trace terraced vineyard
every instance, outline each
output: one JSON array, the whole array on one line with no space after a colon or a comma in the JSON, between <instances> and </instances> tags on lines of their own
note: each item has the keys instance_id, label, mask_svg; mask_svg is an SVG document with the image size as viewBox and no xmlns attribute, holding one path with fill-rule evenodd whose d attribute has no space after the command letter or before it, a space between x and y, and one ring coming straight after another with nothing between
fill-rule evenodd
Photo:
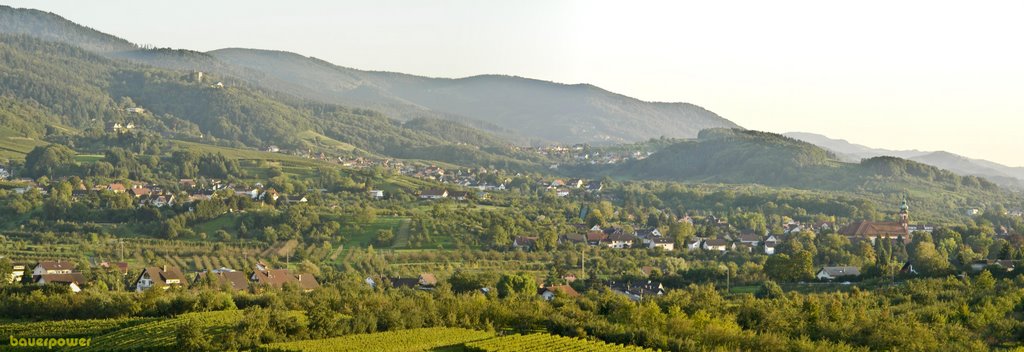
<instances>
[{"instance_id":1,"label":"terraced vineyard","mask_svg":"<svg viewBox=\"0 0 1024 352\"><path fill-rule=\"evenodd\" d=\"M474 342L466 343L467 350L475 352L514 352L523 351L566 352L591 352L648 351L652 350L636 346L627 346L611 344L599 341L586 340L547 334L532 334L528 335L512 335Z\"/></svg>"},{"instance_id":2,"label":"terraced vineyard","mask_svg":"<svg viewBox=\"0 0 1024 352\"><path fill-rule=\"evenodd\" d=\"M423 328L368 334L360 334L328 339L299 341L269 344L261 347L256 351L265 352L306 352L349 351L400 352L406 352L429 351L441 348L461 345L469 342L483 340L493 337L493 333L481 331L456 328Z\"/></svg>"}]
</instances>

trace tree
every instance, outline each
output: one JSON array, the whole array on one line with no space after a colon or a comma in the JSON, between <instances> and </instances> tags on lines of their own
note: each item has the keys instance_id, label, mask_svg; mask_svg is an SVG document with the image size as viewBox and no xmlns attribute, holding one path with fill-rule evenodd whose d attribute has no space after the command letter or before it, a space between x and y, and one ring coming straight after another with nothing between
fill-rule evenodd
<instances>
[{"instance_id":1,"label":"tree","mask_svg":"<svg viewBox=\"0 0 1024 352\"><path fill-rule=\"evenodd\" d=\"M874 265L877 261L876 254L874 249L869 241L858 241L853 254L860 258L864 266L865 265Z\"/></svg>"},{"instance_id":2,"label":"tree","mask_svg":"<svg viewBox=\"0 0 1024 352\"><path fill-rule=\"evenodd\" d=\"M458 270L452 274L448 281L454 292L463 293L473 291L477 291L486 287L490 287L494 286L497 279L496 275L492 272L482 272L476 273L462 270Z\"/></svg>"},{"instance_id":3,"label":"tree","mask_svg":"<svg viewBox=\"0 0 1024 352\"><path fill-rule=\"evenodd\" d=\"M553 226L548 226L545 230L541 231L541 232L537 239L536 244L539 250L553 250L557 249L558 235L555 231Z\"/></svg>"},{"instance_id":4,"label":"tree","mask_svg":"<svg viewBox=\"0 0 1024 352\"><path fill-rule=\"evenodd\" d=\"M511 244L511 236L506 228L502 225L498 223L493 223L488 231L491 237L492 244L497 247L505 247Z\"/></svg>"},{"instance_id":5,"label":"tree","mask_svg":"<svg viewBox=\"0 0 1024 352\"><path fill-rule=\"evenodd\" d=\"M807 251L799 250L789 254L782 253L773 255L768 258L765 264L764 269L766 275L775 280L782 281L793 281L808 280L814 278L814 268L811 254Z\"/></svg>"},{"instance_id":6,"label":"tree","mask_svg":"<svg viewBox=\"0 0 1024 352\"><path fill-rule=\"evenodd\" d=\"M9 258L5 257L0 258L0 285L3 285L7 284L9 279L11 279L11 276L13 269L12 263Z\"/></svg>"},{"instance_id":7,"label":"tree","mask_svg":"<svg viewBox=\"0 0 1024 352\"><path fill-rule=\"evenodd\" d=\"M591 227L596 226L604 226L606 222L605 216L603 214L599 209L594 209L587 215L587 219L586 221L587 225Z\"/></svg>"},{"instance_id":8,"label":"tree","mask_svg":"<svg viewBox=\"0 0 1024 352\"><path fill-rule=\"evenodd\" d=\"M382 230L378 230L374 238L374 244L380 247L389 247L393 245L394 239L395 237L391 229L383 229Z\"/></svg>"},{"instance_id":9,"label":"tree","mask_svg":"<svg viewBox=\"0 0 1024 352\"><path fill-rule=\"evenodd\" d=\"M949 266L949 262L937 252L933 243L925 241L917 243L912 260L916 269L923 274L932 275L941 274L948 270Z\"/></svg>"},{"instance_id":10,"label":"tree","mask_svg":"<svg viewBox=\"0 0 1024 352\"><path fill-rule=\"evenodd\" d=\"M517 274L505 274L501 276L496 286L500 298L519 297L527 297L536 294L537 285L533 276L527 273L519 273Z\"/></svg>"},{"instance_id":11,"label":"tree","mask_svg":"<svg viewBox=\"0 0 1024 352\"><path fill-rule=\"evenodd\" d=\"M49 145L36 147L26 155L24 171L25 176L36 178L36 177L47 176L53 177L68 170L69 167L74 165L75 152L65 146L58 144L51 144Z\"/></svg>"},{"instance_id":12,"label":"tree","mask_svg":"<svg viewBox=\"0 0 1024 352\"><path fill-rule=\"evenodd\" d=\"M781 287L774 281L770 280L765 280L762 284L758 290L755 295L757 298L768 299L776 299L785 297L785 294Z\"/></svg>"},{"instance_id":13,"label":"tree","mask_svg":"<svg viewBox=\"0 0 1024 352\"><path fill-rule=\"evenodd\" d=\"M678 222L675 222L671 225L668 233L668 237L673 239L677 248L681 248L685 245L685 241L695 235L696 231L693 225L688 222L682 221Z\"/></svg>"},{"instance_id":14,"label":"tree","mask_svg":"<svg viewBox=\"0 0 1024 352\"><path fill-rule=\"evenodd\" d=\"M176 329L176 346L178 351L206 351L211 350L210 337L194 319L187 319Z\"/></svg>"},{"instance_id":15,"label":"tree","mask_svg":"<svg viewBox=\"0 0 1024 352\"><path fill-rule=\"evenodd\" d=\"M359 210L355 215L355 222L362 224L369 224L375 221L377 216L376 211L372 206L367 205L359 209Z\"/></svg>"}]
</instances>

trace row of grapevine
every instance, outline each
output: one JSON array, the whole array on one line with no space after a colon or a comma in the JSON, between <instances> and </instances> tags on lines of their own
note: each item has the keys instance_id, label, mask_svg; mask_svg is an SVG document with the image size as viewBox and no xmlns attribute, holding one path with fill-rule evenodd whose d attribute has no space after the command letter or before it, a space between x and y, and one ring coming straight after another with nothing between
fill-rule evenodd
<instances>
[{"instance_id":1,"label":"row of grapevine","mask_svg":"<svg viewBox=\"0 0 1024 352\"><path fill-rule=\"evenodd\" d=\"M481 331L457 328L422 328L367 334L359 334L327 339L299 341L269 344L261 347L256 351L265 352L312 352L345 351L398 352L410 352L427 351L443 347L461 345L469 342L483 340L493 337L493 333Z\"/></svg>"},{"instance_id":2,"label":"row of grapevine","mask_svg":"<svg viewBox=\"0 0 1024 352\"><path fill-rule=\"evenodd\" d=\"M209 336L216 336L225 332L239 322L243 317L243 311L235 310L231 311L224 311L193 313L184 314L173 318L162 319L117 330L107 334L94 337L89 348L83 350L108 351L167 351L174 350L177 341L176 334L179 326L190 320L194 322L204 330Z\"/></svg>"},{"instance_id":3,"label":"row of grapevine","mask_svg":"<svg viewBox=\"0 0 1024 352\"><path fill-rule=\"evenodd\" d=\"M557 352L601 352L652 351L642 347L610 344L600 341L586 340L547 334L540 333L525 335L512 335L469 343L465 345L469 351L478 352L516 352L520 351Z\"/></svg>"},{"instance_id":4,"label":"row of grapevine","mask_svg":"<svg viewBox=\"0 0 1024 352\"><path fill-rule=\"evenodd\" d=\"M72 320L48 321L21 323L8 323L0 324L0 336L7 337L29 338L34 337L87 337L100 335L115 330L153 321L155 318L116 318L114 319ZM5 344L7 340L0 339L0 344Z\"/></svg>"}]
</instances>

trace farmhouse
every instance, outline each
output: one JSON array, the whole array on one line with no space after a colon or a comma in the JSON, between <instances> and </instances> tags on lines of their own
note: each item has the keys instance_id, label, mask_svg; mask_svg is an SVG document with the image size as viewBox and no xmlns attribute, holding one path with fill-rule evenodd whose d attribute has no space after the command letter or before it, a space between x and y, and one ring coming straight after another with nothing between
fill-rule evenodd
<instances>
[{"instance_id":1,"label":"farmhouse","mask_svg":"<svg viewBox=\"0 0 1024 352\"><path fill-rule=\"evenodd\" d=\"M40 261L35 267L32 274L34 277L47 274L69 274L74 271L75 265L73 262L65 261L61 261Z\"/></svg>"},{"instance_id":2,"label":"farmhouse","mask_svg":"<svg viewBox=\"0 0 1024 352\"><path fill-rule=\"evenodd\" d=\"M128 273L128 264L124 262L112 262L114 263L104 261L99 264L100 268L111 270L115 270L123 276L126 276Z\"/></svg>"},{"instance_id":3,"label":"farmhouse","mask_svg":"<svg viewBox=\"0 0 1024 352\"><path fill-rule=\"evenodd\" d=\"M686 240L685 245L686 250L695 250L700 249L702 244L705 239L700 237L693 237L693 238Z\"/></svg>"},{"instance_id":4,"label":"farmhouse","mask_svg":"<svg viewBox=\"0 0 1024 352\"><path fill-rule=\"evenodd\" d=\"M370 190L369 192L369 196L374 199L380 199L384 198L384 191L382 190Z\"/></svg>"},{"instance_id":5,"label":"farmhouse","mask_svg":"<svg viewBox=\"0 0 1024 352\"><path fill-rule=\"evenodd\" d=\"M309 201L308 200L305 196L287 196L285 199L287 204L305 203Z\"/></svg>"},{"instance_id":6,"label":"farmhouse","mask_svg":"<svg viewBox=\"0 0 1024 352\"><path fill-rule=\"evenodd\" d=\"M108 185L107 190L116 193L122 193L126 192L126 188L123 184L119 183L113 183Z\"/></svg>"},{"instance_id":7,"label":"farmhouse","mask_svg":"<svg viewBox=\"0 0 1024 352\"><path fill-rule=\"evenodd\" d=\"M81 286L87 283L86 279L82 273L67 273L65 274L45 274L34 277L34 281L38 285L54 284L58 285L67 286L72 292L76 293L81 292Z\"/></svg>"},{"instance_id":8,"label":"farmhouse","mask_svg":"<svg viewBox=\"0 0 1024 352\"><path fill-rule=\"evenodd\" d=\"M707 250L721 251L723 252L728 250L735 249L735 244L732 243L723 239L708 239L703 242L702 249Z\"/></svg>"},{"instance_id":9,"label":"farmhouse","mask_svg":"<svg viewBox=\"0 0 1024 352\"><path fill-rule=\"evenodd\" d=\"M28 266L25 264L13 263L12 266L10 276L7 280L8 284L9 283L21 282L24 277L26 271Z\"/></svg>"},{"instance_id":10,"label":"farmhouse","mask_svg":"<svg viewBox=\"0 0 1024 352\"><path fill-rule=\"evenodd\" d=\"M418 198L423 199L438 199L447 198L448 194L447 190L427 189L429 190L422 190Z\"/></svg>"},{"instance_id":11,"label":"farmhouse","mask_svg":"<svg viewBox=\"0 0 1024 352\"><path fill-rule=\"evenodd\" d=\"M619 249L632 247L636 239L634 236L624 234L620 232L618 233L614 233L608 236L603 242L604 245L610 248L615 248Z\"/></svg>"},{"instance_id":12,"label":"farmhouse","mask_svg":"<svg viewBox=\"0 0 1024 352\"><path fill-rule=\"evenodd\" d=\"M577 297L581 295L569 285L554 285L538 289L538 294L544 299L548 301L552 300L557 294L561 294L570 297Z\"/></svg>"},{"instance_id":13,"label":"farmhouse","mask_svg":"<svg viewBox=\"0 0 1024 352\"><path fill-rule=\"evenodd\" d=\"M659 230L655 228L649 229L643 229L635 231L635 235L640 238L644 238L646 239L658 237L662 237L663 235Z\"/></svg>"},{"instance_id":14,"label":"farmhouse","mask_svg":"<svg viewBox=\"0 0 1024 352\"><path fill-rule=\"evenodd\" d=\"M820 280L832 280L837 278L846 277L854 277L860 275L860 270L858 267L848 266L835 266L833 267L824 267L819 270L815 276Z\"/></svg>"},{"instance_id":15,"label":"farmhouse","mask_svg":"<svg viewBox=\"0 0 1024 352\"><path fill-rule=\"evenodd\" d=\"M645 282L635 283L629 281L621 282L617 282L613 281L608 285L613 292L622 294L634 301L639 301L645 298L661 296L665 294L664 286L659 282L649 280Z\"/></svg>"},{"instance_id":16,"label":"farmhouse","mask_svg":"<svg viewBox=\"0 0 1024 352\"><path fill-rule=\"evenodd\" d=\"M448 197L461 201L464 201L468 199L470 195L470 193L465 191L453 191L448 193Z\"/></svg>"},{"instance_id":17,"label":"farmhouse","mask_svg":"<svg viewBox=\"0 0 1024 352\"><path fill-rule=\"evenodd\" d=\"M740 244L747 245L751 247L755 247L759 246L761 241L761 237L752 232L748 232L750 233L745 233L740 235L738 239Z\"/></svg>"},{"instance_id":18,"label":"farmhouse","mask_svg":"<svg viewBox=\"0 0 1024 352\"><path fill-rule=\"evenodd\" d=\"M289 269L269 269L262 265L257 265L257 268L250 277L253 285L263 285L278 289L282 288L286 284L294 284L304 291L312 291L320 286L312 275L305 275L301 274L297 275L292 274Z\"/></svg>"},{"instance_id":19,"label":"farmhouse","mask_svg":"<svg viewBox=\"0 0 1024 352\"><path fill-rule=\"evenodd\" d=\"M161 288L165 290L174 287L181 287L188 281L179 268L173 267L167 267L166 265L162 267L148 267L143 270L135 281L136 292L142 292L150 288Z\"/></svg>"},{"instance_id":20,"label":"farmhouse","mask_svg":"<svg viewBox=\"0 0 1024 352\"><path fill-rule=\"evenodd\" d=\"M512 247L516 249L532 250L536 249L536 242L538 239L538 237L516 236L513 241Z\"/></svg>"},{"instance_id":21,"label":"farmhouse","mask_svg":"<svg viewBox=\"0 0 1024 352\"><path fill-rule=\"evenodd\" d=\"M247 276L244 272L224 268L205 272L197 273L193 281L193 285L201 285L204 281L211 284L216 287L221 287L230 288L236 291L245 291L249 289L249 280Z\"/></svg>"},{"instance_id":22,"label":"farmhouse","mask_svg":"<svg viewBox=\"0 0 1024 352\"><path fill-rule=\"evenodd\" d=\"M674 240L669 238L661 237L655 237L647 240L650 249L661 248L667 251L674 251Z\"/></svg>"}]
</instances>

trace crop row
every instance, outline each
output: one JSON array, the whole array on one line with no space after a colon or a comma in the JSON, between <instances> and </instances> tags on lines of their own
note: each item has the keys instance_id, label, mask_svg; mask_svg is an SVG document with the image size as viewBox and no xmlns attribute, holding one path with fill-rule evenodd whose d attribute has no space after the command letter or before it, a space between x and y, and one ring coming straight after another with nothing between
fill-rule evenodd
<instances>
[{"instance_id":1,"label":"crop row","mask_svg":"<svg viewBox=\"0 0 1024 352\"><path fill-rule=\"evenodd\" d=\"M627 346L611 344L600 341L589 340L539 333L526 335L510 335L466 344L467 350L475 352L537 351L552 352L605 352L648 351L652 350L636 346Z\"/></svg>"},{"instance_id":2,"label":"crop row","mask_svg":"<svg viewBox=\"0 0 1024 352\"><path fill-rule=\"evenodd\" d=\"M461 345L469 342L487 339L493 337L493 333L481 331L456 328L423 328L416 329L392 331L377 333L352 335L328 339L297 341L264 345L256 351L263 352L312 352L345 351L396 352L408 352L427 351L443 347Z\"/></svg>"}]
</instances>

